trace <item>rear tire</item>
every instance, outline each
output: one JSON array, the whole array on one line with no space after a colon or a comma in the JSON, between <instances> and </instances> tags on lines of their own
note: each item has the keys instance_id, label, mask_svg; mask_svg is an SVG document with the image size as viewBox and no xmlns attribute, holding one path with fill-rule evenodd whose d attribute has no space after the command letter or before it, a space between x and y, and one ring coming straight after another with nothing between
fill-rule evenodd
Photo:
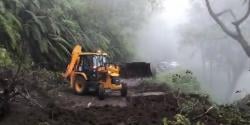
<instances>
[{"instance_id":1,"label":"rear tire","mask_svg":"<svg viewBox=\"0 0 250 125\"><path fill-rule=\"evenodd\" d=\"M87 86L86 81L82 76L76 76L74 83L73 89L74 87L74 92L79 95L85 94L87 90Z\"/></svg>"},{"instance_id":2,"label":"rear tire","mask_svg":"<svg viewBox=\"0 0 250 125\"><path fill-rule=\"evenodd\" d=\"M122 82L122 87L120 91L121 92L121 96L124 97L128 96L127 95L127 84L123 83Z\"/></svg>"},{"instance_id":3,"label":"rear tire","mask_svg":"<svg viewBox=\"0 0 250 125\"><path fill-rule=\"evenodd\" d=\"M98 94L97 92L98 97L100 100L104 100L105 96L105 90L103 84L99 84L98 89Z\"/></svg>"}]
</instances>

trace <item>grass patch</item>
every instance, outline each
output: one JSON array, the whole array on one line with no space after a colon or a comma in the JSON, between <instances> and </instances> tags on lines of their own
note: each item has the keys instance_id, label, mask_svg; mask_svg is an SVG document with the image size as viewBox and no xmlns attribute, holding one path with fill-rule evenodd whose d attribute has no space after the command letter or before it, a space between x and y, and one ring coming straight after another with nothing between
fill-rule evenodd
<instances>
[{"instance_id":1,"label":"grass patch","mask_svg":"<svg viewBox=\"0 0 250 125\"><path fill-rule=\"evenodd\" d=\"M155 76L154 80L156 80L158 82L165 83L169 85L172 89L176 90L180 89L182 92L189 93L200 93L200 84L196 77L194 76L192 71L188 70L173 70L175 71L171 71L159 73Z\"/></svg>"}]
</instances>

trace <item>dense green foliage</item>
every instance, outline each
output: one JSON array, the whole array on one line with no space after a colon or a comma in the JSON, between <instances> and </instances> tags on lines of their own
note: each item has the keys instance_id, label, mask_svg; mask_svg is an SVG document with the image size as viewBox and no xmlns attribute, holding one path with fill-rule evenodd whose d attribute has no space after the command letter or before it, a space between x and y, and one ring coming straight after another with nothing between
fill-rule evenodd
<instances>
[{"instance_id":1,"label":"dense green foliage","mask_svg":"<svg viewBox=\"0 0 250 125\"><path fill-rule=\"evenodd\" d=\"M129 58L131 54L127 46L131 46L129 41L132 36L134 31L139 27L139 24L143 19L147 1L143 2L126 2L122 0L118 1L109 1L110 3L97 0L28 0L2 0L0 3L0 46L1 46L11 53L14 60L23 61L26 57L31 58L36 65L49 67L50 68L56 68L56 66L64 66L68 60L72 47L76 44L81 44L84 48L85 51L94 51L100 48L109 53L111 57L115 60L125 61Z\"/></svg>"}]
</instances>

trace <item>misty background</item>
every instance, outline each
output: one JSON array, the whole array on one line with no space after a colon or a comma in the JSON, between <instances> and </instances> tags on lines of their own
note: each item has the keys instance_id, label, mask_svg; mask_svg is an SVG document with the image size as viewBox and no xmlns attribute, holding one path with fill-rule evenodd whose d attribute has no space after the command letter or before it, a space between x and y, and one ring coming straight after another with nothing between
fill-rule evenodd
<instances>
[{"instance_id":1,"label":"misty background","mask_svg":"<svg viewBox=\"0 0 250 125\"><path fill-rule=\"evenodd\" d=\"M213 20L208 13L205 3L205 1L195 0L165 0L160 2L161 7L151 13L146 22L138 32L134 40L136 44L136 52L137 56L133 60L140 61L146 61L150 62L154 65L162 61L176 61L185 69L191 69L200 82L203 91L210 94L212 99L218 103L225 103L232 102L243 97L250 92L250 84L249 86L250 74L249 69L250 65L249 60L240 45L225 34ZM237 17L241 17L246 10L246 5L243 4L244 1L232 0L219 0L217 1L213 0L211 3L216 12L231 8L236 13ZM227 25L231 27L233 19L231 15L226 14L221 18ZM249 19L242 27L246 37L249 38Z\"/></svg>"}]
</instances>

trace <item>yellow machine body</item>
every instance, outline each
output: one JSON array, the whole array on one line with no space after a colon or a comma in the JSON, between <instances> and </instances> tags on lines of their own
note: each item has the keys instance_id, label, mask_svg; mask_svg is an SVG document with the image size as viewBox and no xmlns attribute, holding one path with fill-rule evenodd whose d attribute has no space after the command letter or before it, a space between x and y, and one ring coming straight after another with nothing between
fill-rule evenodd
<instances>
[{"instance_id":1,"label":"yellow machine body","mask_svg":"<svg viewBox=\"0 0 250 125\"><path fill-rule=\"evenodd\" d=\"M73 50L72 52L71 59L70 63L68 64L66 72L64 73L64 77L69 79L70 83L70 86L74 89L77 94L81 94L86 92L85 91L91 86L96 90L99 95L101 94L105 94L106 90L113 91L121 91L121 95L125 96L127 93L127 89L125 84L119 83L114 83L116 82L120 82L119 80L120 72L120 68L118 65L107 63L109 64L104 64L108 56L108 54L100 51L94 52L84 52L82 51L82 47L80 45L76 45ZM78 71L84 66L92 65L93 65L88 67L90 69ZM102 77L93 80L92 76L96 76L94 75L100 76ZM90 61L93 61L95 63L99 65L95 65L91 64L94 63ZM82 61L84 60L88 60L86 62ZM88 62L90 60L89 64ZM86 59L88 58L89 60Z\"/></svg>"}]
</instances>

